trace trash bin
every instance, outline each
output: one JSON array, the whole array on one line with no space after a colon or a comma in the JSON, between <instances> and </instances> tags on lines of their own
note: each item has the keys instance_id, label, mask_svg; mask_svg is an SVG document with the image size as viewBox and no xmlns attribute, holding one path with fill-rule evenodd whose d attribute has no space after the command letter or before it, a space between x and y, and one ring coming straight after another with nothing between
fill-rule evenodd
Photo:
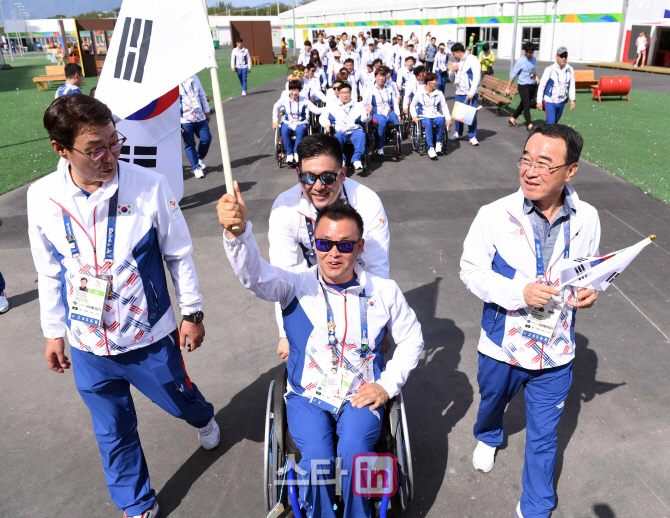
<instances>
[{"instance_id":1,"label":"trash bin","mask_svg":"<svg viewBox=\"0 0 670 518\"><path fill-rule=\"evenodd\" d=\"M33 45L32 43L28 43L27 45L27 49L30 53L31 52L35 50Z\"/></svg>"},{"instance_id":2,"label":"trash bin","mask_svg":"<svg viewBox=\"0 0 670 518\"><path fill-rule=\"evenodd\" d=\"M289 39L288 42L288 48L293 48L294 46L294 41L293 39Z\"/></svg>"},{"instance_id":3,"label":"trash bin","mask_svg":"<svg viewBox=\"0 0 670 518\"><path fill-rule=\"evenodd\" d=\"M478 41L475 43L476 47L477 57L482 51L483 45L488 42L481 40L483 41Z\"/></svg>"},{"instance_id":4,"label":"trash bin","mask_svg":"<svg viewBox=\"0 0 670 518\"><path fill-rule=\"evenodd\" d=\"M219 49L220 48L219 43L220 43L218 39L214 39L213 42L214 47L215 49Z\"/></svg>"},{"instance_id":5,"label":"trash bin","mask_svg":"<svg viewBox=\"0 0 670 518\"><path fill-rule=\"evenodd\" d=\"M79 64L79 58L77 57L69 57L69 61L70 63Z\"/></svg>"}]
</instances>

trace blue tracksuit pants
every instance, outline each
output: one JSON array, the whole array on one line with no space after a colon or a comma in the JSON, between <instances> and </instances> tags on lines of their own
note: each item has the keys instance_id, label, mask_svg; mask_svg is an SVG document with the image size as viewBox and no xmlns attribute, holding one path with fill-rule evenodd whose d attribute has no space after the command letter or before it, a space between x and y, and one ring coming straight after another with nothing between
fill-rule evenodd
<instances>
[{"instance_id":1,"label":"blue tracksuit pants","mask_svg":"<svg viewBox=\"0 0 670 518\"><path fill-rule=\"evenodd\" d=\"M115 356L97 356L91 353L71 348L76 387L91 413L94 431L99 448L108 488L114 504L130 516L140 515L155 504L155 491L151 489L147 464L141 446L137 428L137 417L130 389L132 385L171 415L183 419L196 428L205 427L213 416L213 406L206 401L186 372L180 350L177 344L177 330L151 345Z\"/></svg>"},{"instance_id":2,"label":"blue tracksuit pants","mask_svg":"<svg viewBox=\"0 0 670 518\"><path fill-rule=\"evenodd\" d=\"M302 455L299 467L298 481L300 485L301 506L305 509L307 518L335 518L333 507L335 496L333 484L311 486L309 483L312 469L319 470L317 476L319 480L328 479L335 480L335 454L333 436L338 434L337 457L342 459L341 469L348 473L342 476L341 482L344 501L344 518L368 518L372 516L372 507L369 498L358 497L353 494L351 473L354 455L358 453L372 453L379 438L384 409L383 405L372 413L367 406L358 410L347 402L336 416L320 407L310 404L308 398L292 393L286 395L288 428L290 433Z\"/></svg>"},{"instance_id":3,"label":"blue tracksuit pants","mask_svg":"<svg viewBox=\"0 0 670 518\"><path fill-rule=\"evenodd\" d=\"M247 90L247 76L248 70L245 66L244 68L238 68L236 69L238 77L239 80L242 87L242 91L246 92Z\"/></svg>"},{"instance_id":4,"label":"blue tracksuit pants","mask_svg":"<svg viewBox=\"0 0 670 518\"><path fill-rule=\"evenodd\" d=\"M346 142L350 140L354 147L354 151L352 157L351 162L361 161L363 153L365 152L365 141L366 137L365 132L361 129L355 129L352 133L348 134L344 132L335 133L334 137L341 142L343 150ZM343 159L346 163L346 158L343 153Z\"/></svg>"},{"instance_id":5,"label":"blue tracksuit pants","mask_svg":"<svg viewBox=\"0 0 670 518\"><path fill-rule=\"evenodd\" d=\"M6 287L5 281L0 271L0 293L1 295L5 288L5 285Z\"/></svg>"},{"instance_id":6,"label":"blue tracksuit pants","mask_svg":"<svg viewBox=\"0 0 670 518\"><path fill-rule=\"evenodd\" d=\"M387 124L391 123L397 126L399 125L399 121L395 112L389 112L387 116L385 116L379 113L375 113L373 117L378 122L377 148L383 148L386 142L386 134Z\"/></svg>"},{"instance_id":7,"label":"blue tracksuit pants","mask_svg":"<svg viewBox=\"0 0 670 518\"><path fill-rule=\"evenodd\" d=\"M523 492L520 500L521 512L524 518L547 518L556 501L553 485L554 471L557 452L557 427L572 381L572 362L553 369L529 370L497 361L480 353L479 358L478 382L481 399L474 431L475 438L495 448L503 443L503 416L506 407L520 388L523 387L526 406L526 438L525 459L522 482Z\"/></svg>"},{"instance_id":8,"label":"blue tracksuit pants","mask_svg":"<svg viewBox=\"0 0 670 518\"><path fill-rule=\"evenodd\" d=\"M437 142L442 142L445 125L445 121L444 117L439 116L432 119L428 118L422 119L422 123L425 130L426 140L428 148L433 148ZM437 125L437 132L435 136L433 134L433 125Z\"/></svg>"},{"instance_id":9,"label":"blue tracksuit pants","mask_svg":"<svg viewBox=\"0 0 670 518\"><path fill-rule=\"evenodd\" d=\"M193 123L185 123L181 124L182 130L182 137L184 142L185 152L193 169L197 169L199 159L205 159L212 141L212 137L209 126L206 120ZM197 135L199 140L199 144L196 151L195 135Z\"/></svg>"},{"instance_id":10,"label":"blue tracksuit pants","mask_svg":"<svg viewBox=\"0 0 670 518\"><path fill-rule=\"evenodd\" d=\"M468 101L466 95L455 95L455 101L470 105L476 108L478 105L478 94L474 94L472 101ZM476 115L472 123L469 127L469 131L468 136L471 140L471 138L476 137L477 123L477 116ZM463 135L464 127L464 123L456 121L455 126L456 133L459 135Z\"/></svg>"},{"instance_id":11,"label":"blue tracksuit pants","mask_svg":"<svg viewBox=\"0 0 670 518\"><path fill-rule=\"evenodd\" d=\"M447 81L449 72L447 71L443 72L439 71L436 71L436 72L438 79L438 90L442 92L444 95L445 88Z\"/></svg>"},{"instance_id":12,"label":"blue tracksuit pants","mask_svg":"<svg viewBox=\"0 0 670 518\"><path fill-rule=\"evenodd\" d=\"M281 126L281 131L282 139L288 156L297 152L297 146L303 138L306 133L308 128L306 124L297 124L295 131L291 129L288 123L284 122ZM291 134L295 134L295 144L291 138Z\"/></svg>"},{"instance_id":13,"label":"blue tracksuit pants","mask_svg":"<svg viewBox=\"0 0 670 518\"><path fill-rule=\"evenodd\" d=\"M558 123L561 117L566 103L549 103L545 103L546 117L546 124L553 124Z\"/></svg>"}]
</instances>

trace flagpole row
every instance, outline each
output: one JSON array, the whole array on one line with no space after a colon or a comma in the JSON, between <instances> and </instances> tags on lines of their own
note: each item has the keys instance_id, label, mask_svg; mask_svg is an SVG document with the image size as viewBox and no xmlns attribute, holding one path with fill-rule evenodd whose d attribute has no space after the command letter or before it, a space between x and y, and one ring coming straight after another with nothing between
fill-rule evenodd
<instances>
[{"instance_id":1,"label":"flagpole row","mask_svg":"<svg viewBox=\"0 0 670 518\"><path fill-rule=\"evenodd\" d=\"M233 179L224 118L218 73L217 67L210 67L212 86L215 108L215 113L223 166L224 177L227 194L235 196ZM208 9L206 0L202 0L205 15L208 22L208 27L210 26L209 21ZM233 226L231 230L237 230L240 226Z\"/></svg>"}]
</instances>

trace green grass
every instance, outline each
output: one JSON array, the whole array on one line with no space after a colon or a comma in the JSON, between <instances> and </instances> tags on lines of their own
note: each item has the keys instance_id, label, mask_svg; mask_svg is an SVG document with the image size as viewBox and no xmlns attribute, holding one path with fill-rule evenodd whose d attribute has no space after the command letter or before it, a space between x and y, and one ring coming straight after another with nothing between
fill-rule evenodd
<instances>
[{"instance_id":1,"label":"green grass","mask_svg":"<svg viewBox=\"0 0 670 518\"><path fill-rule=\"evenodd\" d=\"M44 58L23 58L10 63L15 69L0 71L0 153L0 194L16 188L55 170L59 158L52 149L42 122L44 111L53 100L57 88L62 82L52 83L51 89L39 92L31 78L45 74L44 66L52 64ZM226 99L242 92L236 73L230 71L230 52L217 56L218 73L222 98ZM253 88L287 75L287 68L283 65L263 65L258 67L252 67L252 72L248 77L248 88ZM211 96L211 74L207 69L198 74L205 89ZM82 91L87 94L98 82L98 78L85 78Z\"/></svg>"},{"instance_id":2,"label":"green grass","mask_svg":"<svg viewBox=\"0 0 670 518\"><path fill-rule=\"evenodd\" d=\"M670 96L660 93L632 90L630 94L631 101L621 100L617 97L603 98L602 104L591 100L592 94L582 91L576 94L576 107L572 112L567 105L560 122L575 128L584 138L583 158L613 173L670 205L670 153L667 148L667 135L670 135ZM534 125L544 123L543 114L536 110L531 110ZM496 72L495 77L507 80L510 75ZM525 121L522 113L518 122ZM519 103L513 102L513 109Z\"/></svg>"}]
</instances>

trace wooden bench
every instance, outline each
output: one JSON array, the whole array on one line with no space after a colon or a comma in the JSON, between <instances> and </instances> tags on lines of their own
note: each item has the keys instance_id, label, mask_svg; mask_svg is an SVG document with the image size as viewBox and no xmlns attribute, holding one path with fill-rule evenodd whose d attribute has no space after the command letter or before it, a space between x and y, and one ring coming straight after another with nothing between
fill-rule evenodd
<instances>
[{"instance_id":1,"label":"wooden bench","mask_svg":"<svg viewBox=\"0 0 670 518\"><path fill-rule=\"evenodd\" d=\"M36 84L39 91L42 91L44 89L48 90L51 81L66 81L65 70L64 72L65 67L57 65L52 65L50 66L45 66L45 75L43 76L34 77L33 80Z\"/></svg>"},{"instance_id":2,"label":"wooden bench","mask_svg":"<svg viewBox=\"0 0 670 518\"><path fill-rule=\"evenodd\" d=\"M510 88L510 94L508 97L505 93L507 86L507 81L487 75L482 79L482 83L479 89L479 95L482 100L483 104L488 103L490 107L496 107L495 115L497 116L502 109L509 106L517 92L518 88L514 83Z\"/></svg>"},{"instance_id":3,"label":"wooden bench","mask_svg":"<svg viewBox=\"0 0 670 518\"><path fill-rule=\"evenodd\" d=\"M252 64L253 66L260 65L260 57L258 56L254 56L250 59L252 59Z\"/></svg>"},{"instance_id":4,"label":"wooden bench","mask_svg":"<svg viewBox=\"0 0 670 518\"><path fill-rule=\"evenodd\" d=\"M598 83L595 79L593 70L574 70L575 89L590 89Z\"/></svg>"},{"instance_id":5,"label":"wooden bench","mask_svg":"<svg viewBox=\"0 0 670 518\"><path fill-rule=\"evenodd\" d=\"M612 76L610 77L601 77L598 82L597 85L592 87L593 96L592 97L593 101L597 95L600 104L602 96L620 96L620 100L625 95L630 103L629 93L631 89L631 76Z\"/></svg>"}]
</instances>

